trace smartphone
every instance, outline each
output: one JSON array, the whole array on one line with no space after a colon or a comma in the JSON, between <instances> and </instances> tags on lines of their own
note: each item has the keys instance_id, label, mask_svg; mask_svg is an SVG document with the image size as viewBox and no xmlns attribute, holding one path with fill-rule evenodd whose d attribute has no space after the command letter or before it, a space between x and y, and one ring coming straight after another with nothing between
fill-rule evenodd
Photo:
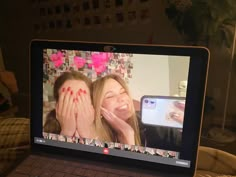
<instances>
[{"instance_id":1,"label":"smartphone","mask_svg":"<svg viewBox=\"0 0 236 177\"><path fill-rule=\"evenodd\" d=\"M184 117L185 107L185 97L181 97L163 96L154 96L146 95L141 98L141 120L143 124L145 124L155 126L173 127L176 128L183 128Z\"/></svg>"}]
</instances>

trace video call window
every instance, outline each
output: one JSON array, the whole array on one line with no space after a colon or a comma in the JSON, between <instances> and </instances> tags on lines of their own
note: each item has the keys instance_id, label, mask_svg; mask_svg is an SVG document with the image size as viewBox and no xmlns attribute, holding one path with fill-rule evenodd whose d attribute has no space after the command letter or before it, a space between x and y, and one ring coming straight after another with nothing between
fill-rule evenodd
<instances>
[{"instance_id":1,"label":"video call window","mask_svg":"<svg viewBox=\"0 0 236 177\"><path fill-rule=\"evenodd\" d=\"M172 158L178 158L181 145L183 128L186 90L180 92L180 83L186 83L188 79L189 57L183 56L148 55L142 54L120 53L111 53L91 51L45 49L44 53L43 100L43 134L44 138L49 139L89 145L94 146L108 146L108 148L118 149ZM70 106L65 107L63 100L70 100ZM70 118L64 126L59 125L68 117ZM84 131L83 127L87 127L88 132ZM72 77L81 78L79 81ZM62 82L56 82L62 78ZM82 110L90 110L88 113ZM70 128L62 130L66 126ZM61 85L57 83L66 83ZM121 132L130 132L125 134ZM65 72L69 77L65 76Z\"/></svg>"}]
</instances>

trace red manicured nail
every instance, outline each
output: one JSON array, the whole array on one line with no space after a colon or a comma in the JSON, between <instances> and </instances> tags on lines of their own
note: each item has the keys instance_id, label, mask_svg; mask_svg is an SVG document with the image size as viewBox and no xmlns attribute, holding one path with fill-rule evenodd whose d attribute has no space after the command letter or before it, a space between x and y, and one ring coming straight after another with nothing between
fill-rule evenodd
<instances>
[{"instance_id":1,"label":"red manicured nail","mask_svg":"<svg viewBox=\"0 0 236 177\"><path fill-rule=\"evenodd\" d=\"M66 91L65 90L64 86L62 89L62 92Z\"/></svg>"},{"instance_id":2,"label":"red manicured nail","mask_svg":"<svg viewBox=\"0 0 236 177\"><path fill-rule=\"evenodd\" d=\"M83 90L83 93L86 94L87 93L86 90Z\"/></svg>"},{"instance_id":3,"label":"red manicured nail","mask_svg":"<svg viewBox=\"0 0 236 177\"><path fill-rule=\"evenodd\" d=\"M70 87L68 87L67 90L68 92L70 89Z\"/></svg>"},{"instance_id":4,"label":"red manicured nail","mask_svg":"<svg viewBox=\"0 0 236 177\"><path fill-rule=\"evenodd\" d=\"M80 96L80 91L77 92L78 96Z\"/></svg>"},{"instance_id":5,"label":"red manicured nail","mask_svg":"<svg viewBox=\"0 0 236 177\"><path fill-rule=\"evenodd\" d=\"M71 91L71 95L73 95L73 91Z\"/></svg>"}]
</instances>

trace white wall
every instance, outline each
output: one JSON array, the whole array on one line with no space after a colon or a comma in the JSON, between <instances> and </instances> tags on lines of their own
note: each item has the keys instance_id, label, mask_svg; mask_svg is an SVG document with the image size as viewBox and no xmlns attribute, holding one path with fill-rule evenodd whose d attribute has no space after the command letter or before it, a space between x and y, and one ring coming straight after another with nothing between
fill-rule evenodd
<instances>
[{"instance_id":1,"label":"white wall","mask_svg":"<svg viewBox=\"0 0 236 177\"><path fill-rule=\"evenodd\" d=\"M189 59L191 58L184 56L169 56L169 60L170 78L170 95L173 95L178 94L178 89L179 81L187 80L188 79L189 63Z\"/></svg>"},{"instance_id":2,"label":"white wall","mask_svg":"<svg viewBox=\"0 0 236 177\"><path fill-rule=\"evenodd\" d=\"M166 96L170 94L169 91L169 68L168 57L159 55L160 56L150 55L139 55L135 54L132 58L133 68L131 72L132 74L132 79L129 79L129 86L131 93L134 98L134 99L138 100L144 95L161 95Z\"/></svg>"}]
</instances>

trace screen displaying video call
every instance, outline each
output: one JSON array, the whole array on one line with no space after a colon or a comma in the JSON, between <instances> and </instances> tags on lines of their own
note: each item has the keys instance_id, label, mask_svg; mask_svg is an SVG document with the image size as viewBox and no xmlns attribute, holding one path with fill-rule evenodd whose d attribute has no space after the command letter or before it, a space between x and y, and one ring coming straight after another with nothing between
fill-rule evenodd
<instances>
[{"instance_id":1,"label":"screen displaying video call","mask_svg":"<svg viewBox=\"0 0 236 177\"><path fill-rule=\"evenodd\" d=\"M67 50L51 49L43 49L43 118L42 116L43 138L39 142L50 140L54 146L67 147L72 147L76 149L124 157L146 160L150 159L154 162L160 157L165 157L165 159L180 159L180 153L184 120L185 103L190 57L184 56L151 55L147 54L125 53L113 53L93 51Z\"/></svg>"}]
</instances>

